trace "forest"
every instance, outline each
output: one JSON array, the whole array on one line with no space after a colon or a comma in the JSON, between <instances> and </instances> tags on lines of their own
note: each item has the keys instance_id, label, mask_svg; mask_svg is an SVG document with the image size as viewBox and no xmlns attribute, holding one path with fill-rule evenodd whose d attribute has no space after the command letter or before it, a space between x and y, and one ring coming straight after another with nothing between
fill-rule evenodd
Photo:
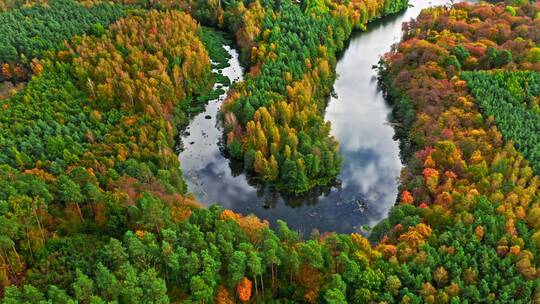
<instances>
[{"instance_id":1,"label":"forest","mask_svg":"<svg viewBox=\"0 0 540 304\"><path fill-rule=\"evenodd\" d=\"M247 170L255 172L264 182L274 184L280 189L294 193L304 192L318 185L325 185L338 174L341 166L337 141L329 135L330 125L326 124L323 116L327 98L330 93L335 77L336 53L342 50L345 39L350 36L353 29L361 29L371 20L399 11L407 5L406 1L396 1L332 3L321 1L305 1L303 7L282 0L277 8L268 5L254 8L259 15L246 15L250 21L260 26L241 31L238 43L242 49L251 48L249 60L251 69L247 79L235 89L223 106L227 136L227 146L232 157L242 159ZM257 36L257 46L253 47L252 37Z\"/></svg>"},{"instance_id":2,"label":"forest","mask_svg":"<svg viewBox=\"0 0 540 304\"><path fill-rule=\"evenodd\" d=\"M387 216L366 234L311 233L303 236L281 220L274 224L250 214L239 214L218 205L203 208L187 187L175 147L177 136L192 117L219 93L219 85L227 81L217 71L226 67L228 58L221 47L225 32L236 40L246 72L245 80L234 83L221 108L226 152L262 183L285 193L299 194L332 181L339 174L343 160L324 115L336 76L337 59L353 32L367 31L373 21L406 9L407 0L319 0L89 1L61 0L11 1L0 4L0 58L2 83L21 84L0 99L0 303L429 303L540 303L540 150L539 146L540 42L540 4L520 1L493 3L461 3L424 9L419 16L403 25L401 38L378 63L379 83L393 109L392 121L403 159L397 200Z\"/></svg>"},{"instance_id":3,"label":"forest","mask_svg":"<svg viewBox=\"0 0 540 304\"><path fill-rule=\"evenodd\" d=\"M0 28L2 35L0 42L0 60L2 67L0 74L0 79L19 81L26 80L32 59L42 58L46 52L59 50L66 39L68 40L75 36L85 34L101 35L109 25L124 14L120 6L101 3L91 7L79 5L72 1L53 1L46 6L38 5L10 9L5 11L0 11Z\"/></svg>"},{"instance_id":4,"label":"forest","mask_svg":"<svg viewBox=\"0 0 540 304\"><path fill-rule=\"evenodd\" d=\"M531 164L531 166L537 175L540 171L540 110L538 102L539 89L539 75L535 73L514 71L505 73L497 72L491 75L483 72L463 74L471 91L482 110L488 117L492 117L506 140L513 141L517 148ZM490 86L490 90L480 89Z\"/></svg>"}]
</instances>

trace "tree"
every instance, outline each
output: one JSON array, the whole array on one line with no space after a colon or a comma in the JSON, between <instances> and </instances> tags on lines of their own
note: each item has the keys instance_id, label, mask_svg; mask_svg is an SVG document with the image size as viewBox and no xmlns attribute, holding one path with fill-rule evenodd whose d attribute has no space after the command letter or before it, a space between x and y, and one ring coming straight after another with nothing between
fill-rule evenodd
<instances>
[{"instance_id":1,"label":"tree","mask_svg":"<svg viewBox=\"0 0 540 304\"><path fill-rule=\"evenodd\" d=\"M75 294L75 298L79 301L86 303L90 302L91 297L94 293L94 282L80 270L78 268L76 271L76 281L72 285Z\"/></svg>"},{"instance_id":2,"label":"tree","mask_svg":"<svg viewBox=\"0 0 540 304\"><path fill-rule=\"evenodd\" d=\"M264 241L263 246L263 260L266 267L271 267L272 284L272 288L275 289L275 279L277 268L275 271L275 266L281 264L281 260L279 257L279 252L280 250L278 242L273 238L269 238Z\"/></svg>"},{"instance_id":3,"label":"tree","mask_svg":"<svg viewBox=\"0 0 540 304\"><path fill-rule=\"evenodd\" d=\"M299 251L302 261L310 265L316 269L320 270L324 270L325 262L322 253L322 249L320 244L313 240L310 240L306 242L299 245Z\"/></svg>"},{"instance_id":4,"label":"tree","mask_svg":"<svg viewBox=\"0 0 540 304\"><path fill-rule=\"evenodd\" d=\"M141 287L144 292L144 295L141 301L147 303L163 304L167 304L170 302L167 293L167 287L164 279L158 278L158 274L154 268L151 268L141 273L140 277Z\"/></svg>"},{"instance_id":5,"label":"tree","mask_svg":"<svg viewBox=\"0 0 540 304\"><path fill-rule=\"evenodd\" d=\"M300 256L296 250L293 250L288 252L284 255L284 259L283 263L285 267L289 272L289 283L292 284L293 276L298 274L299 270L300 270L301 262Z\"/></svg>"},{"instance_id":6,"label":"tree","mask_svg":"<svg viewBox=\"0 0 540 304\"><path fill-rule=\"evenodd\" d=\"M441 286L445 286L448 280L448 273L445 268L441 266L434 272L434 278L438 285Z\"/></svg>"},{"instance_id":7,"label":"tree","mask_svg":"<svg viewBox=\"0 0 540 304\"><path fill-rule=\"evenodd\" d=\"M129 257L125 249L120 241L114 238L111 238L108 243L104 246L103 251L109 266L113 269L118 269L122 265L127 262Z\"/></svg>"},{"instance_id":8,"label":"tree","mask_svg":"<svg viewBox=\"0 0 540 304\"><path fill-rule=\"evenodd\" d=\"M138 206L140 211L137 213L138 219L136 223L149 230L152 230L157 233L163 228L170 219L170 214L166 208L161 200L155 197L149 193L144 193L142 198L138 200Z\"/></svg>"},{"instance_id":9,"label":"tree","mask_svg":"<svg viewBox=\"0 0 540 304\"><path fill-rule=\"evenodd\" d=\"M341 252L337 258L337 266L338 271L346 282L352 284L356 282L361 272L360 268L357 263L350 259L348 255L344 252Z\"/></svg>"},{"instance_id":10,"label":"tree","mask_svg":"<svg viewBox=\"0 0 540 304\"><path fill-rule=\"evenodd\" d=\"M254 280L255 286L255 290L256 296L258 296L257 277L258 275L261 276L261 284L263 284L262 279L263 268L262 267L262 260L258 254L254 251L250 251L247 256L247 265L251 273Z\"/></svg>"},{"instance_id":11,"label":"tree","mask_svg":"<svg viewBox=\"0 0 540 304\"><path fill-rule=\"evenodd\" d=\"M140 279L136 270L129 262L122 265L119 270L122 283L121 296L121 301L119 301L123 303L132 304L139 303L142 298L144 297L144 292L140 285Z\"/></svg>"},{"instance_id":12,"label":"tree","mask_svg":"<svg viewBox=\"0 0 540 304\"><path fill-rule=\"evenodd\" d=\"M6 287L4 297L2 303L10 304L21 303L41 303L44 299L43 294L35 287L31 285L25 285L21 287L23 288L19 288L15 286Z\"/></svg>"},{"instance_id":13,"label":"tree","mask_svg":"<svg viewBox=\"0 0 540 304\"><path fill-rule=\"evenodd\" d=\"M251 297L252 289L252 285L251 281L244 277L237 285L237 294L240 301L245 302L249 301Z\"/></svg>"},{"instance_id":14,"label":"tree","mask_svg":"<svg viewBox=\"0 0 540 304\"><path fill-rule=\"evenodd\" d=\"M230 275L231 284L235 285L243 279L245 275L246 266L246 262L247 258L245 253L241 251L235 251L232 256L231 260L229 262L228 267Z\"/></svg>"},{"instance_id":15,"label":"tree","mask_svg":"<svg viewBox=\"0 0 540 304\"><path fill-rule=\"evenodd\" d=\"M330 289L325 292L324 297L325 303L332 304L344 304L348 303L345 296L340 290L336 289Z\"/></svg>"},{"instance_id":16,"label":"tree","mask_svg":"<svg viewBox=\"0 0 540 304\"><path fill-rule=\"evenodd\" d=\"M212 289L214 293L217 287L218 279L217 275L220 269L221 265L220 261L212 256L208 250L204 250L202 253L203 269L202 273L202 277L205 281L208 286ZM215 254L219 256L218 252Z\"/></svg>"},{"instance_id":17,"label":"tree","mask_svg":"<svg viewBox=\"0 0 540 304\"><path fill-rule=\"evenodd\" d=\"M6 251L11 250L15 256L17 260L18 268L23 266L21 258L18 253L16 249L15 243L15 239L19 230L18 224L15 220L9 219L2 215L0 218L0 245L2 261L2 265L9 265L9 256Z\"/></svg>"},{"instance_id":18,"label":"tree","mask_svg":"<svg viewBox=\"0 0 540 304\"><path fill-rule=\"evenodd\" d=\"M83 202L84 199L82 195L80 186L77 184L66 175L62 175L57 178L56 183L56 188L60 199L66 203L70 204L71 203L76 205L77 211L82 222L84 220L82 212L79 204Z\"/></svg>"},{"instance_id":19,"label":"tree","mask_svg":"<svg viewBox=\"0 0 540 304\"><path fill-rule=\"evenodd\" d=\"M386 289L390 291L393 295L397 295L398 292L402 284L400 280L397 276L394 275L390 275L386 280L386 284L385 282Z\"/></svg>"},{"instance_id":20,"label":"tree","mask_svg":"<svg viewBox=\"0 0 540 304\"><path fill-rule=\"evenodd\" d=\"M283 164L281 173L282 175L282 180L285 186L291 189L295 188L297 184L298 174L296 164L293 160L287 158Z\"/></svg>"},{"instance_id":21,"label":"tree","mask_svg":"<svg viewBox=\"0 0 540 304\"><path fill-rule=\"evenodd\" d=\"M98 290L103 299L109 301L113 301L117 300L120 294L121 288L120 282L117 279L102 263L98 263L97 267L95 283Z\"/></svg>"},{"instance_id":22,"label":"tree","mask_svg":"<svg viewBox=\"0 0 540 304\"><path fill-rule=\"evenodd\" d=\"M53 285L52 285L48 287L47 295L48 299L53 303L64 304L77 304L77 302L69 297L65 291Z\"/></svg>"},{"instance_id":23,"label":"tree","mask_svg":"<svg viewBox=\"0 0 540 304\"><path fill-rule=\"evenodd\" d=\"M207 285L201 277L196 275L191 278L190 288L192 296L193 299L203 304L206 302L211 302L213 298L213 292L211 288Z\"/></svg>"}]
</instances>

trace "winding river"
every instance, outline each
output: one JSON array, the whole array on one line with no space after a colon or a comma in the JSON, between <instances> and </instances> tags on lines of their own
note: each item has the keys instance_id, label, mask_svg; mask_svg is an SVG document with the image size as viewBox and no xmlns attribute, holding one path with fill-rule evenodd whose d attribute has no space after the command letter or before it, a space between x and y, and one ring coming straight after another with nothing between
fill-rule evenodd
<instances>
[{"instance_id":1,"label":"winding river","mask_svg":"<svg viewBox=\"0 0 540 304\"><path fill-rule=\"evenodd\" d=\"M224 157L221 149L222 129L217 119L219 108L227 93L208 103L204 112L194 117L181 138L184 148L179 156L183 172L189 189L199 201L207 206L216 203L241 214L252 213L263 219L269 220L273 226L278 218L286 221L291 228L307 234L317 229L321 232L333 231L345 233L362 232L364 226L372 226L387 216L389 210L396 202L398 178L402 165L400 160L398 143L393 139L394 130L388 123L391 111L377 85L376 72L371 66L376 65L381 55L390 50L391 45L399 40L401 33L401 23L417 16L420 10L429 6L447 4L444 0L429 1L423 0L412 0L410 8L406 12L369 24L367 32L355 33L340 58L337 67L338 79L335 84L336 97L331 98L326 113L326 119L332 123L332 134L340 143L340 151L345 160L337 183L324 189L319 189L301 197L285 197L252 184L237 164ZM242 71L236 50L224 45L231 56L230 65L221 72L232 81L242 80Z\"/></svg>"}]
</instances>

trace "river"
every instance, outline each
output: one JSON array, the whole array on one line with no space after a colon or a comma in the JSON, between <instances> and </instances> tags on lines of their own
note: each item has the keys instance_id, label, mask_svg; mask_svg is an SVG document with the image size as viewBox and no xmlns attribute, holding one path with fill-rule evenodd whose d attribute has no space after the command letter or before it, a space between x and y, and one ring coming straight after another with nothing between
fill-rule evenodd
<instances>
[{"instance_id":1,"label":"river","mask_svg":"<svg viewBox=\"0 0 540 304\"><path fill-rule=\"evenodd\" d=\"M353 34L337 65L338 78L334 87L336 96L330 99L325 118L332 123L332 134L340 142L340 152L345 161L337 183L324 189L318 189L301 197L285 197L251 183L237 164L224 157L221 150L222 129L217 119L219 108L226 95L209 102L204 112L194 117L181 138L184 148L179 157L188 188L198 200L207 206L217 203L224 207L243 214L252 213L274 225L277 219L285 220L291 228L307 235L315 229L321 232L335 231L342 233L365 232L362 227L373 226L387 216L389 210L396 202L398 178L402 165L399 155L399 144L393 139L394 130L388 123L391 111L377 85L376 71L371 68L377 63L381 55L389 51L392 44L400 40L402 22L415 18L421 10L429 6L446 4L447 1L411 0L411 7L404 12L369 24L367 31ZM236 50L224 45L231 57L229 66L221 72L234 82L243 78ZM223 87L227 93L229 87Z\"/></svg>"}]
</instances>

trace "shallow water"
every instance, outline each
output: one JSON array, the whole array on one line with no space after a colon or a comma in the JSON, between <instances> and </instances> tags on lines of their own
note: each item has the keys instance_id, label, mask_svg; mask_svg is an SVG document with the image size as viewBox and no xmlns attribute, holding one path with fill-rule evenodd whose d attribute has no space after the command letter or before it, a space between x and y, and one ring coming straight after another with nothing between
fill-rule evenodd
<instances>
[{"instance_id":1,"label":"shallow water","mask_svg":"<svg viewBox=\"0 0 540 304\"><path fill-rule=\"evenodd\" d=\"M240 166L224 157L221 151L222 130L216 118L221 104L226 94L208 104L204 112L194 118L181 138L185 150L178 156L189 190L206 206L216 203L240 213L247 214L252 213L274 225L277 218L286 221L291 228L308 235L315 228L321 232L334 231L346 233L357 231L361 232L364 225L372 226L385 217L396 200L399 173L402 166L399 156L399 144L393 139L394 130L388 123L391 111L377 85L376 73L372 66L377 64L381 55L390 50L391 45L399 40L401 33L401 23L417 16L421 9L433 5L447 4L446 1L412 0L412 6L406 12L369 24L368 31L354 34L338 62L337 71L339 77L334 86L337 96L330 99L325 118L332 123L332 134L340 143L340 152L344 159L343 168L336 184L325 189L319 189L301 197L286 197L250 183ZM243 78L237 51L225 45L232 57L229 62L231 66L223 70L224 75L235 81Z\"/></svg>"}]
</instances>

